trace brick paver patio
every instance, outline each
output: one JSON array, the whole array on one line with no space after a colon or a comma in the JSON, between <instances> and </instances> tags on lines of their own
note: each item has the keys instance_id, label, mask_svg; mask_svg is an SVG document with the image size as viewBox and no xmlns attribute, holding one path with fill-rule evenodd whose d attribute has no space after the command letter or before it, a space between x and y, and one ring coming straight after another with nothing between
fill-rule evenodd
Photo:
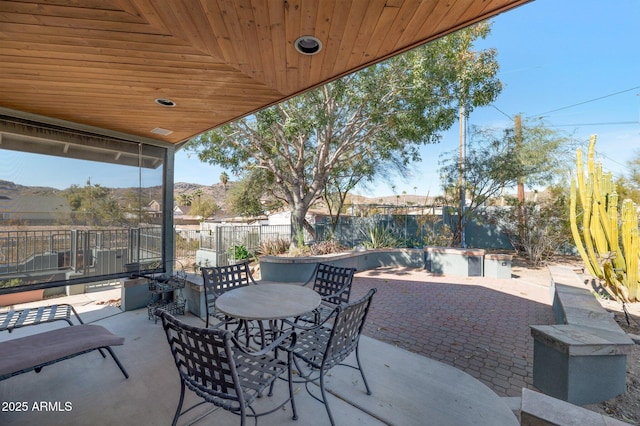
<instances>
[{"instance_id":1,"label":"brick paver patio","mask_svg":"<svg viewBox=\"0 0 640 426\"><path fill-rule=\"evenodd\" d=\"M457 367L483 382L501 396L520 396L523 387L532 388L533 344L529 326L535 324L552 324L554 320L550 304L548 284L537 280L529 281L524 277L508 279L497 279L478 277L435 276L424 270L414 269L389 268L364 271L356 274L353 285L352 300L366 293L369 288L377 288L364 332L368 336Z\"/></svg>"}]
</instances>

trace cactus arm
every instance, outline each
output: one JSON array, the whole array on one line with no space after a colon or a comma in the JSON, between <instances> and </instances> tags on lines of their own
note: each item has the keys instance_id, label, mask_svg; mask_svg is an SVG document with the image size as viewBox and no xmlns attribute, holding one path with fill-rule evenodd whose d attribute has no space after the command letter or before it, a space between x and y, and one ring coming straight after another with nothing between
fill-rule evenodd
<instances>
[{"instance_id":1,"label":"cactus arm","mask_svg":"<svg viewBox=\"0 0 640 426\"><path fill-rule=\"evenodd\" d=\"M570 224L572 233L576 247L587 269L592 276L597 277L598 274L585 250L584 245L577 226L577 215L576 211L577 205L577 188L576 179L571 179L570 206Z\"/></svg>"},{"instance_id":2,"label":"cactus arm","mask_svg":"<svg viewBox=\"0 0 640 426\"><path fill-rule=\"evenodd\" d=\"M629 253L627 251L622 249L620 245L619 219L618 202L618 195L613 187L611 193L609 194L607 212L609 224L611 231L610 246L610 250L615 253L614 262L614 267L619 270L625 270L626 266L625 253Z\"/></svg>"},{"instance_id":3,"label":"cactus arm","mask_svg":"<svg viewBox=\"0 0 640 426\"><path fill-rule=\"evenodd\" d=\"M577 159L576 162L577 169L576 167L577 188L579 193L579 197L583 210L585 209L585 205L587 197L586 190L586 186L584 176L582 150L578 147L576 154Z\"/></svg>"},{"instance_id":4,"label":"cactus arm","mask_svg":"<svg viewBox=\"0 0 640 426\"><path fill-rule=\"evenodd\" d=\"M595 276L600 279L603 279L603 272L594 249L591 228L592 198L590 194L591 190L589 183L587 186L587 199L584 204L585 208L583 212L583 229L585 248L589 261L596 273Z\"/></svg>"},{"instance_id":5,"label":"cactus arm","mask_svg":"<svg viewBox=\"0 0 640 426\"><path fill-rule=\"evenodd\" d=\"M634 301L638 299L638 257L640 253L640 242L638 239L638 221L636 207L631 200L625 199L622 205L622 221L623 249L626 255L626 268L627 284L629 291L629 298Z\"/></svg>"},{"instance_id":6,"label":"cactus arm","mask_svg":"<svg viewBox=\"0 0 640 426\"><path fill-rule=\"evenodd\" d=\"M609 191L606 189L613 184L603 176L601 164L595 162L595 151L596 135L591 135L590 140L587 158L587 166L589 181L592 185L591 196L593 197L592 214L596 217L598 221L603 220L600 224L594 224L594 228L598 243L603 244L605 238L608 245L612 240L612 233L609 222L607 219L606 208L607 204L606 195ZM608 251L597 245L598 252L602 254Z\"/></svg>"},{"instance_id":7,"label":"cactus arm","mask_svg":"<svg viewBox=\"0 0 640 426\"><path fill-rule=\"evenodd\" d=\"M590 140L586 169L586 180L581 150L577 150L576 177L571 183L570 216L571 229L577 249L590 273L604 282L603 286L608 293L622 302L637 302L640 295L640 270L640 239L636 206L629 200L624 200L621 209L618 209L618 197L611 173L603 173L601 164L595 162L595 135ZM582 208L582 230L578 229L577 199L579 195Z\"/></svg>"}]
</instances>

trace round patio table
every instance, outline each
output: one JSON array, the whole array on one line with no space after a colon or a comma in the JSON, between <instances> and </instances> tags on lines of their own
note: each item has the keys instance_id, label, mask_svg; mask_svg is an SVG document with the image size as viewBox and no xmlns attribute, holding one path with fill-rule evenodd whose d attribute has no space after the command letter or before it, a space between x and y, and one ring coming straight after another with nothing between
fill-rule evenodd
<instances>
[{"instance_id":1,"label":"round patio table","mask_svg":"<svg viewBox=\"0 0 640 426\"><path fill-rule=\"evenodd\" d=\"M245 320L278 320L297 317L314 310L321 304L321 296L312 289L295 284L269 283L236 288L221 295L215 300L215 308L226 315L235 318Z\"/></svg>"}]
</instances>

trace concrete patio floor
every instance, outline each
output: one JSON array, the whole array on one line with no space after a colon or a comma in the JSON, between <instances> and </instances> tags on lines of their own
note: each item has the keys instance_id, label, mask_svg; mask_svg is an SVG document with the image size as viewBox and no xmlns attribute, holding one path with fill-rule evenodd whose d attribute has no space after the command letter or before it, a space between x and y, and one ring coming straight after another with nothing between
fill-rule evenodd
<instances>
[{"instance_id":1,"label":"concrete patio floor","mask_svg":"<svg viewBox=\"0 0 640 426\"><path fill-rule=\"evenodd\" d=\"M354 281L353 298L363 295L371 286L377 289L361 343L363 364L374 395L367 396L357 370L336 366L328 380L328 388L332 390L331 405L339 424L446 425L518 425L517 417L510 411L517 408L523 387L531 388L532 344L528 324L552 323L548 287L522 278L507 280L481 278L435 277L423 270L393 268L359 272ZM1 401L26 401L30 407L36 402L71 402L72 410L57 412L0 412L0 424L167 424L171 422L179 394L179 381L161 326L148 319L146 309L122 313L118 308L96 304L95 299L115 299L120 293L113 290L54 300L62 304L66 299L76 306L85 321L103 325L114 333L125 337L125 345L114 349L131 376L126 381L111 359L102 359L98 353L91 353L47 367L40 374L28 373L0 382ZM293 422L289 408L259 419L261 425L329 425L324 407L299 386L296 393L299 419ZM219 409L200 424L238 424L238 418ZM25 328L0 335L0 339L12 338L59 324ZM194 324L202 324L200 319L188 314L182 318ZM283 383L276 390L275 400L287 389ZM272 398L264 398L259 404L268 404Z\"/></svg>"}]
</instances>

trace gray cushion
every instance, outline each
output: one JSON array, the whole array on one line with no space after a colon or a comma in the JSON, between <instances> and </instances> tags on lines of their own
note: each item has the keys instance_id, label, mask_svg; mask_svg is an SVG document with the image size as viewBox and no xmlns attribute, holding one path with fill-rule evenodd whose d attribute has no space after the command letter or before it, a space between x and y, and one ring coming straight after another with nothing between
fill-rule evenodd
<instances>
[{"instance_id":1,"label":"gray cushion","mask_svg":"<svg viewBox=\"0 0 640 426\"><path fill-rule=\"evenodd\" d=\"M90 350L109 346L120 345L124 344L124 338L115 335L102 326L90 324L82 324L57 329L6 341L0 343L0 376L16 372L61 359Z\"/></svg>"}]
</instances>

